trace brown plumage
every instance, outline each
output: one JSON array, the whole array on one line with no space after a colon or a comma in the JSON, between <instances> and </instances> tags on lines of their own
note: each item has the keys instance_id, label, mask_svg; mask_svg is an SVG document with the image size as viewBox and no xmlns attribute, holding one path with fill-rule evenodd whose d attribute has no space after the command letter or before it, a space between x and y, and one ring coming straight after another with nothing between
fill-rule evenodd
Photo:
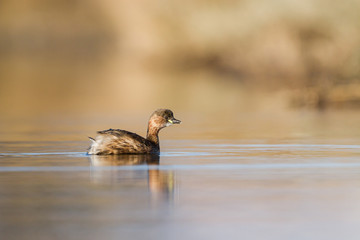
<instances>
[{"instance_id":1,"label":"brown plumage","mask_svg":"<svg viewBox=\"0 0 360 240\"><path fill-rule=\"evenodd\" d=\"M134 133L129 132L124 130L116 129L110 129L96 132L98 133L95 139L91 138L92 143L88 151L88 154L106 155L119 154L160 154L159 139L158 134L161 129L168 126L181 123L181 121L174 118L172 110L166 109L158 109L151 115L148 124L147 136L144 138Z\"/></svg>"}]
</instances>

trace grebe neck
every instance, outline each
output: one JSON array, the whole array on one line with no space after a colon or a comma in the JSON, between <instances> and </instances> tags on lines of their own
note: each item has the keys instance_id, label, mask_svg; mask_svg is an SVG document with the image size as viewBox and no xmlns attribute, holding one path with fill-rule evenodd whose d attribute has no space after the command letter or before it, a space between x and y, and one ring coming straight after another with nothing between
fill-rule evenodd
<instances>
[{"instance_id":1,"label":"grebe neck","mask_svg":"<svg viewBox=\"0 0 360 240\"><path fill-rule=\"evenodd\" d=\"M158 134L160 130L160 128L155 125L153 121L150 120L148 125L147 134L147 135L146 139L152 142L157 145L159 145L159 139Z\"/></svg>"}]
</instances>

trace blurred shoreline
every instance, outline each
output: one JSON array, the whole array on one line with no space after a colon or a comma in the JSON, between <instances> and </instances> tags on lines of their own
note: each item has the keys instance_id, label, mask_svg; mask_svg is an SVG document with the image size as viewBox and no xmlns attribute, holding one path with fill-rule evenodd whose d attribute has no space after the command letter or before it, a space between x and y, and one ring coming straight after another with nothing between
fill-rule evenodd
<instances>
[{"instance_id":1,"label":"blurred shoreline","mask_svg":"<svg viewBox=\"0 0 360 240\"><path fill-rule=\"evenodd\" d=\"M104 114L111 112L139 112L160 107L167 107L189 112L258 111L287 111L306 109L325 110L360 109L360 2L351 0L340 3L325 1L303 1L299 3L287 0L268 1L175 1L171 2L153 1L79 1L75 3L56 0L51 2L32 0L25 3L6 0L0 4L0 102L0 114L11 116L28 116L95 113Z\"/></svg>"}]
</instances>

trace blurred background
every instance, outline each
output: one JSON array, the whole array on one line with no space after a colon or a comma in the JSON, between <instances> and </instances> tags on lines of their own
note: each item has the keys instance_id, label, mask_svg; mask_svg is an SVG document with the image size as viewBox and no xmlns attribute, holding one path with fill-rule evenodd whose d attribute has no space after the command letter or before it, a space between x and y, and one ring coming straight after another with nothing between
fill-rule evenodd
<instances>
[{"instance_id":1,"label":"blurred background","mask_svg":"<svg viewBox=\"0 0 360 240\"><path fill-rule=\"evenodd\" d=\"M3 239L99 239L137 239L144 239L189 239L217 239L241 235L248 239L358 239L360 212L359 205L360 111L360 0L90 0L0 0L0 228ZM149 116L156 108L171 108L183 124L161 131L161 159L151 160L162 167L132 166L149 160L138 156L99 159L84 156L90 143L87 136L94 136L97 130L119 128L145 135Z\"/></svg>"},{"instance_id":2,"label":"blurred background","mask_svg":"<svg viewBox=\"0 0 360 240\"><path fill-rule=\"evenodd\" d=\"M339 2L320 0L276 0L272 1L260 0L253 1L245 0L170 1L158 0L119 1L111 0L22 0L18 1L1 0L0 7L0 113L2 117L17 116L108 115L143 113L146 117L157 107L166 107L181 112L200 113L271 112L296 111L304 109L321 110L360 109L360 0L346 0Z\"/></svg>"}]
</instances>

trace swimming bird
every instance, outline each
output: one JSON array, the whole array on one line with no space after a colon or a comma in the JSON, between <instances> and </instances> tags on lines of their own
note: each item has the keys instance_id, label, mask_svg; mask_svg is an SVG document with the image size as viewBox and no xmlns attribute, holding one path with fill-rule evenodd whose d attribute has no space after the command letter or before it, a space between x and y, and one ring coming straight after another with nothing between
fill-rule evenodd
<instances>
[{"instance_id":1,"label":"swimming bird","mask_svg":"<svg viewBox=\"0 0 360 240\"><path fill-rule=\"evenodd\" d=\"M157 109L150 117L148 123L147 136L144 138L134 133L127 131L119 129L110 129L101 131L97 131L98 135L94 138L89 137L92 143L88 150L88 154L105 155L130 154L159 154L160 152L159 139L158 135L160 130L168 126L175 124L179 124L182 122L174 118L174 115L172 111L168 109Z\"/></svg>"}]
</instances>

